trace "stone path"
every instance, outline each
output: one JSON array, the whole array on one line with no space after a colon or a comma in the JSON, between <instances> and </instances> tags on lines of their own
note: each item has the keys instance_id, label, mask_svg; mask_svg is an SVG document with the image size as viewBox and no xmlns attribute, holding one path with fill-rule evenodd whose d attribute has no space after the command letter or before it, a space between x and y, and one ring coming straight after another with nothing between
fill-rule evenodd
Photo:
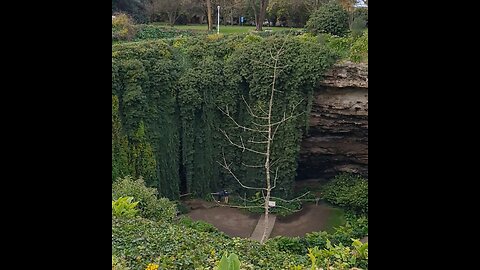
<instances>
[{"instance_id":1,"label":"stone path","mask_svg":"<svg viewBox=\"0 0 480 270\"><path fill-rule=\"evenodd\" d=\"M258 222L251 236L250 235L250 239L255 240L260 242L263 234L264 228L264 214L262 214L258 221ZM272 231L275 224L276 218L276 216L272 214L269 214L268 226L267 233L267 239L268 239Z\"/></svg>"}]
</instances>

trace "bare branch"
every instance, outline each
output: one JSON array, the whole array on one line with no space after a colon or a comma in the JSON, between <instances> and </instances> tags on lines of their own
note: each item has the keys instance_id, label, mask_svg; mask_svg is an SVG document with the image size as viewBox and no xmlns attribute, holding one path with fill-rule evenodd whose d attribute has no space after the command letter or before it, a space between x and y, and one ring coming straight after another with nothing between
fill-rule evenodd
<instances>
[{"instance_id":1,"label":"bare branch","mask_svg":"<svg viewBox=\"0 0 480 270\"><path fill-rule=\"evenodd\" d=\"M266 155L266 153L264 152L260 152L256 150L245 147L244 143L243 145L243 141L242 137L240 137L242 141L242 145L240 145L236 143L233 142L225 131L220 129L221 131L230 143L231 144L243 150L244 151L246 150L257 154Z\"/></svg>"},{"instance_id":2,"label":"bare branch","mask_svg":"<svg viewBox=\"0 0 480 270\"><path fill-rule=\"evenodd\" d=\"M249 165L242 162L242 165L246 167L253 168L262 168L265 166L261 165Z\"/></svg>"},{"instance_id":3,"label":"bare branch","mask_svg":"<svg viewBox=\"0 0 480 270\"><path fill-rule=\"evenodd\" d=\"M307 193L302 194L302 195L297 197L290 200L286 200L278 197L273 197L273 196L271 197L281 201L286 202L291 202L299 200L301 200L299 199L309 194L311 192L309 191L305 192Z\"/></svg>"},{"instance_id":4,"label":"bare branch","mask_svg":"<svg viewBox=\"0 0 480 270\"><path fill-rule=\"evenodd\" d=\"M258 141L250 140L247 142L257 144L265 144L269 142L267 141Z\"/></svg>"},{"instance_id":5,"label":"bare branch","mask_svg":"<svg viewBox=\"0 0 480 270\"><path fill-rule=\"evenodd\" d=\"M276 183L278 178L278 171L279 167L277 167L275 172L274 183L272 188L270 189L272 190L276 187Z\"/></svg>"},{"instance_id":6,"label":"bare branch","mask_svg":"<svg viewBox=\"0 0 480 270\"><path fill-rule=\"evenodd\" d=\"M222 109L218 107L218 109L232 121L237 127L243 129L244 131L248 131L264 133L268 133L268 131L261 130L257 129L253 129L245 126L240 125L229 113L228 110L228 106L227 108L227 112L223 111Z\"/></svg>"},{"instance_id":7,"label":"bare branch","mask_svg":"<svg viewBox=\"0 0 480 270\"><path fill-rule=\"evenodd\" d=\"M233 177L242 187L246 189L257 190L265 190L265 188L261 188L251 187L244 185L237 177L233 172L230 167L231 166L227 164L225 157L223 157L224 164L223 162L223 164L217 161L217 163L229 172Z\"/></svg>"},{"instance_id":8,"label":"bare branch","mask_svg":"<svg viewBox=\"0 0 480 270\"><path fill-rule=\"evenodd\" d=\"M244 102L247 107L247 111L251 114L250 115L256 118L263 119L268 119L268 116L258 116L253 113L253 111L250 106L245 99L243 95L242 94L242 98Z\"/></svg>"}]
</instances>

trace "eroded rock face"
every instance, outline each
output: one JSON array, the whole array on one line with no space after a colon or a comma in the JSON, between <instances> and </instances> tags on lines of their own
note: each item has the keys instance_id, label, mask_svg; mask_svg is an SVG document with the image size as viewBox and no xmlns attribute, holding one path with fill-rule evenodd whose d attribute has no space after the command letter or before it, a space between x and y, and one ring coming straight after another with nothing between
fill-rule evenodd
<instances>
[{"instance_id":1,"label":"eroded rock face","mask_svg":"<svg viewBox=\"0 0 480 270\"><path fill-rule=\"evenodd\" d=\"M330 178L341 172L356 172L368 177L368 66L364 64L347 63L338 64L327 73L326 77L314 94L314 102L310 118L310 128L309 133L302 141L297 179L320 178Z\"/></svg>"}]
</instances>

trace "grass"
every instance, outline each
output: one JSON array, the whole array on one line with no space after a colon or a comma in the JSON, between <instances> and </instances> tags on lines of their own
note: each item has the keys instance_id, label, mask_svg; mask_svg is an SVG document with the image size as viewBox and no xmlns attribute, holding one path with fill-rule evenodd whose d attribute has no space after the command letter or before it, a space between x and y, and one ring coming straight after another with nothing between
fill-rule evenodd
<instances>
[{"instance_id":1,"label":"grass","mask_svg":"<svg viewBox=\"0 0 480 270\"><path fill-rule=\"evenodd\" d=\"M240 26L236 25L232 26L231 25L223 26L225 25L220 25L220 33L223 34L232 34L247 33L255 30L255 26ZM202 31L207 32L207 26L206 24L200 25L201 24L198 24L194 25L175 25L173 28L181 30ZM281 27L265 27L262 29L269 31L280 31L289 30L289 28ZM158 24L164 26L168 26L165 24ZM216 33L216 30L214 30L214 33Z\"/></svg>"},{"instance_id":2,"label":"grass","mask_svg":"<svg viewBox=\"0 0 480 270\"><path fill-rule=\"evenodd\" d=\"M345 213L342 209L338 208L331 208L330 213L330 214L327 221L325 230L329 233L334 233L335 231L334 227L338 227L346 224Z\"/></svg>"}]
</instances>

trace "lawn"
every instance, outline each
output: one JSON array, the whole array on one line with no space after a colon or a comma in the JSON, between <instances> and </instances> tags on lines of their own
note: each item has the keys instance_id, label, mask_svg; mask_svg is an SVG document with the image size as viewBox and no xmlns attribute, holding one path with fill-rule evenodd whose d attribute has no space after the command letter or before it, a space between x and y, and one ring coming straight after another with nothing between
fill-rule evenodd
<instances>
[{"instance_id":1,"label":"lawn","mask_svg":"<svg viewBox=\"0 0 480 270\"><path fill-rule=\"evenodd\" d=\"M334 227L344 226L346 222L344 209L343 210L339 208L331 208L331 210L329 218L328 218L326 227L327 227L326 231L329 233L334 233L335 231Z\"/></svg>"},{"instance_id":2,"label":"lawn","mask_svg":"<svg viewBox=\"0 0 480 270\"><path fill-rule=\"evenodd\" d=\"M220 25L220 33L223 34L231 34L246 33L255 30L255 26L242 26L234 25L236 26L227 25L229 26ZM205 24L201 25L175 25L174 28L177 29L184 30L203 31L207 32L207 26L208 25ZM265 27L262 29L269 31L277 31L288 30L291 28L281 27ZM164 24L163 24L161 25L168 26Z\"/></svg>"}]
</instances>

